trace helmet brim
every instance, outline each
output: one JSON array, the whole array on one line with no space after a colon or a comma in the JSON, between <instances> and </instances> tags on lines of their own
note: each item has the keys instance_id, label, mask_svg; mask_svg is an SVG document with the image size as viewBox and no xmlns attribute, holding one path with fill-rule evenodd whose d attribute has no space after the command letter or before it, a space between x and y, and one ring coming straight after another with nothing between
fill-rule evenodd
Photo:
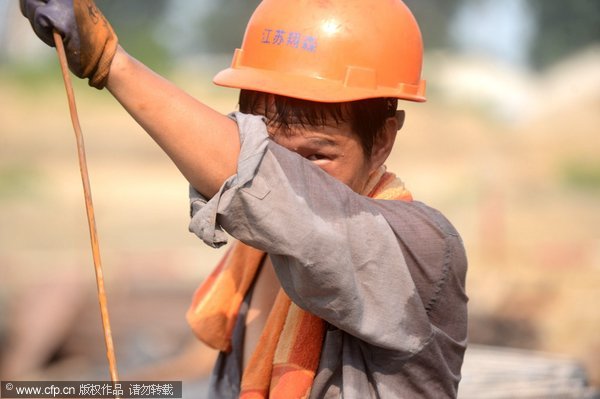
<instances>
[{"instance_id":1,"label":"helmet brim","mask_svg":"<svg viewBox=\"0 0 600 399\"><path fill-rule=\"evenodd\" d=\"M394 98L416 102L425 102L425 81L421 80L418 84L414 85L403 84L399 87L355 87L349 86L342 81L338 81L310 76L291 74L267 70L259 70L255 68L227 68L216 75L212 81L217 85L225 87L258 91L311 101L331 103L336 102L346 102L371 98Z\"/></svg>"}]
</instances>

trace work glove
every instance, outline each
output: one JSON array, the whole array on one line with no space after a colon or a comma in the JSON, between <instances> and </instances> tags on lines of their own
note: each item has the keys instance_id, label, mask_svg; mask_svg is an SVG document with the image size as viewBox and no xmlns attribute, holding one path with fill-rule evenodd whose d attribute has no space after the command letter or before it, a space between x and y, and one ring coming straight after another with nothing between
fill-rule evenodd
<instances>
[{"instance_id":1,"label":"work glove","mask_svg":"<svg viewBox=\"0 0 600 399\"><path fill-rule=\"evenodd\" d=\"M20 7L23 14L30 22L37 36L50 46L54 47L53 30L57 31L62 37L70 69L77 76L81 78L89 78L89 85L102 90L106 83L112 60L117 50L118 40L111 26L97 7L93 0L20 0Z\"/></svg>"}]
</instances>

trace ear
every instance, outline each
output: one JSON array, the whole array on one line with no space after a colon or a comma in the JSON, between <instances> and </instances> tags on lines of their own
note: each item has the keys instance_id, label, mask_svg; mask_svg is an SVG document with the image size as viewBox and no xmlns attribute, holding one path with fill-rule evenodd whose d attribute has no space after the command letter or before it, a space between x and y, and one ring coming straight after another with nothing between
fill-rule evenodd
<instances>
[{"instance_id":1,"label":"ear","mask_svg":"<svg viewBox=\"0 0 600 399\"><path fill-rule=\"evenodd\" d=\"M371 172L375 171L382 165L383 165L389 156L395 142L397 132L400 130L404 123L405 115L405 111L396 111L395 116L387 118L381 132L376 136L371 153Z\"/></svg>"},{"instance_id":2,"label":"ear","mask_svg":"<svg viewBox=\"0 0 600 399\"><path fill-rule=\"evenodd\" d=\"M398 131L403 127L405 120L405 111L403 110L397 110L395 114L395 118L397 122L397 131Z\"/></svg>"}]
</instances>

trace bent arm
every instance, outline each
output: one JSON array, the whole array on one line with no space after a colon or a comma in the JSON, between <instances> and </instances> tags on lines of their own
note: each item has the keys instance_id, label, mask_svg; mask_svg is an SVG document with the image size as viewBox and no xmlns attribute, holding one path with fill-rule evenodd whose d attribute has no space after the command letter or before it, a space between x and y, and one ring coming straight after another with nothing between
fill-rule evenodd
<instances>
[{"instance_id":1,"label":"bent arm","mask_svg":"<svg viewBox=\"0 0 600 399\"><path fill-rule=\"evenodd\" d=\"M442 229L422 204L396 201L377 201L361 196L302 157L270 141L264 123L260 118L237 114L242 146L237 175L228 180L217 195L207 202L192 192L192 220L189 228L209 245L222 245L221 228L242 242L268 252L283 288L296 304L337 327L367 343L403 356L415 354L431 340L433 329L428 312L435 303L438 293L448 276L463 269L459 239L450 228ZM458 289L443 301L463 302ZM423 269L426 277L416 278Z\"/></svg>"},{"instance_id":2,"label":"bent arm","mask_svg":"<svg viewBox=\"0 0 600 399\"><path fill-rule=\"evenodd\" d=\"M226 116L198 101L170 82L155 73L136 60L119 47L112 63L106 87L129 113L169 156L191 185L203 195L209 198L213 196L226 179L235 173L240 146L238 132L236 123Z\"/></svg>"}]
</instances>

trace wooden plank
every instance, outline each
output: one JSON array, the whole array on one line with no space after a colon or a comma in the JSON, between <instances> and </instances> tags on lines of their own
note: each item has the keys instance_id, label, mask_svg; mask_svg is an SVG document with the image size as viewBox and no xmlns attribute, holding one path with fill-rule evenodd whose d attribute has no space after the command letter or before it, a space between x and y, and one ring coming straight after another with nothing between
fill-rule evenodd
<instances>
[{"instance_id":1,"label":"wooden plank","mask_svg":"<svg viewBox=\"0 0 600 399\"><path fill-rule=\"evenodd\" d=\"M462 371L463 376L459 389L459 399L496 399L555 398L600 399L600 393L588 385L587 376L583 367L577 362L569 358L557 355L519 349L474 345L470 345L466 353Z\"/></svg>"}]
</instances>

